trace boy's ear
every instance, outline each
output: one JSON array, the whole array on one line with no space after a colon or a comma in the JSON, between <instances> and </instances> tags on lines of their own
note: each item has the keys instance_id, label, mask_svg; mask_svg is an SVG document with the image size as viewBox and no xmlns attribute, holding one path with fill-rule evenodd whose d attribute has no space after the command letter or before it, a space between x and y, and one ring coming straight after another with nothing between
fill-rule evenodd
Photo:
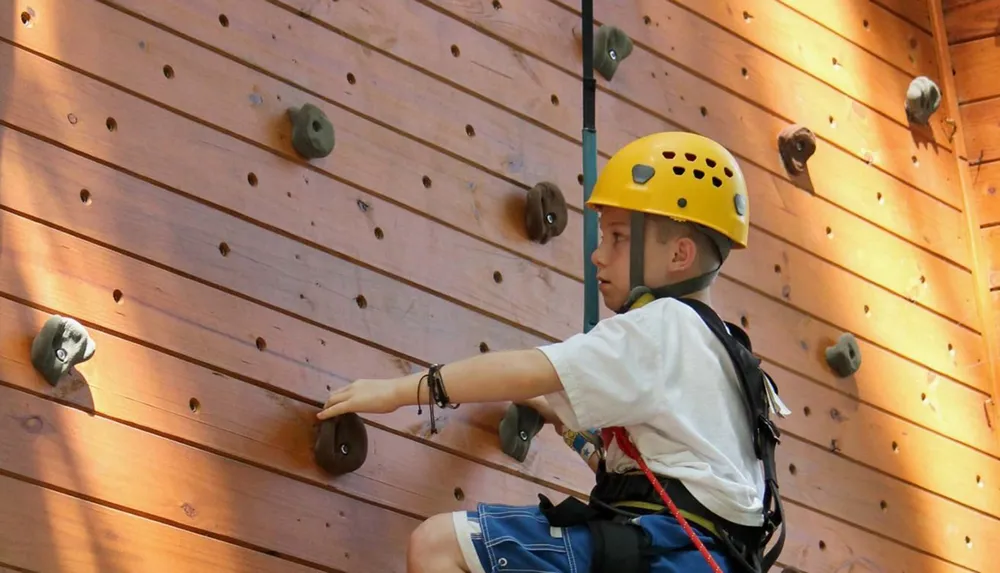
<instances>
[{"instance_id":1,"label":"boy's ear","mask_svg":"<svg viewBox=\"0 0 1000 573\"><path fill-rule=\"evenodd\" d=\"M695 264L697 256L697 245L691 238L684 236L676 238L672 251L672 255L670 263L670 269L675 272L682 271L692 268Z\"/></svg>"}]
</instances>

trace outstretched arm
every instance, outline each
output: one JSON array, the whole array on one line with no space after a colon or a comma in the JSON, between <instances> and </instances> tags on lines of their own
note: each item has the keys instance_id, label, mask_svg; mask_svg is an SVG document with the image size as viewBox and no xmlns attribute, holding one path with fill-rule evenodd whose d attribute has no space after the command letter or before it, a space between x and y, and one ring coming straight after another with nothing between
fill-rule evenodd
<instances>
[{"instance_id":1,"label":"outstretched arm","mask_svg":"<svg viewBox=\"0 0 1000 573\"><path fill-rule=\"evenodd\" d=\"M535 349L482 354L443 366L440 372L450 404L489 402L522 401L562 390L562 385L556 371L545 354ZM429 397L425 371L402 377L389 379L362 379L332 392L318 418L324 419L350 412L359 413L387 413L404 406L428 404Z\"/></svg>"}]
</instances>

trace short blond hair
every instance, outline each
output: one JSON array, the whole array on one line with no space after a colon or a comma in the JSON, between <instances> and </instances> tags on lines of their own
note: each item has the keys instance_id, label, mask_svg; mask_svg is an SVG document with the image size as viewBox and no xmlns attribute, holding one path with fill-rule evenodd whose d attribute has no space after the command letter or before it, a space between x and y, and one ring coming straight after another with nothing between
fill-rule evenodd
<instances>
[{"instance_id":1,"label":"short blond hair","mask_svg":"<svg viewBox=\"0 0 1000 573\"><path fill-rule=\"evenodd\" d=\"M696 259L696 264L699 274L716 270L720 266L722 261L718 247L710 236L701 230L698 225L689 222L676 220L669 217L658 215L647 215L651 225L655 227L656 241L664 245L674 238L689 238L695 243L697 252Z\"/></svg>"}]
</instances>

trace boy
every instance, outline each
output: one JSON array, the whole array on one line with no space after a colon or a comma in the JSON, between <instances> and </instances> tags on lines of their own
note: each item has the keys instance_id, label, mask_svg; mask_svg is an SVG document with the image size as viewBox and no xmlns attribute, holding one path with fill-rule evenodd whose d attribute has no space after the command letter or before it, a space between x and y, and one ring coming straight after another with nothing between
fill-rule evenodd
<instances>
[{"instance_id":1,"label":"boy","mask_svg":"<svg viewBox=\"0 0 1000 573\"><path fill-rule=\"evenodd\" d=\"M716 142L692 133L668 132L642 137L619 150L602 171L587 206L600 212L601 243L592 256L605 305L618 313L584 334L535 349L484 354L410 376L389 380L360 380L331 394L320 419L351 412L381 414L405 405L504 401L537 404L548 419L576 432L598 427L602 438L595 486L588 505L572 498L555 507L544 496L539 506L478 505L477 510L433 516L415 530L408 551L408 571L437 573L501 571L592 572L768 571L777 551L762 560L762 550L782 518L771 464L777 435L768 418L768 405L786 413L749 350L746 335L711 312L710 286L731 248L745 248L749 222L748 200L743 176L733 156Z\"/></svg>"}]
</instances>

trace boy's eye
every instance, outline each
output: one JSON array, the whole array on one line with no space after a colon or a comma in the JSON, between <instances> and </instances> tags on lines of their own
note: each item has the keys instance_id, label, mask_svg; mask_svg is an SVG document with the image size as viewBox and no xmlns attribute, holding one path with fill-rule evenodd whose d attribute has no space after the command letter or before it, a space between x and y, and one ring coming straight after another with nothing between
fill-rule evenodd
<instances>
[{"instance_id":1,"label":"boy's eye","mask_svg":"<svg viewBox=\"0 0 1000 573\"><path fill-rule=\"evenodd\" d=\"M616 232L614 233L613 234L613 238L615 242L619 242L623 240L627 239L627 236L621 233Z\"/></svg>"}]
</instances>

